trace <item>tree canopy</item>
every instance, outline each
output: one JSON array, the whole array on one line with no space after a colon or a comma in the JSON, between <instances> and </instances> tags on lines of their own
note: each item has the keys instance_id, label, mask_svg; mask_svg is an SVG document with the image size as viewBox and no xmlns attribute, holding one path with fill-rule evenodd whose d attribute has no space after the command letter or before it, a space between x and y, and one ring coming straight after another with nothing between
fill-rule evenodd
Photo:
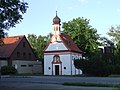
<instances>
[{"instance_id":1,"label":"tree canopy","mask_svg":"<svg viewBox=\"0 0 120 90\"><path fill-rule=\"evenodd\" d=\"M12 27L15 27L15 25L21 22L23 18L23 14L26 13L27 7L28 9L28 4L25 2L21 0L0 0L0 38L1 42L3 37L4 39L4 34L3 36L4 32L4 30L8 30Z\"/></svg>"},{"instance_id":2,"label":"tree canopy","mask_svg":"<svg viewBox=\"0 0 120 90\"><path fill-rule=\"evenodd\" d=\"M28 38L27 36L29 42L33 49L36 55L37 59L42 61L44 57L44 55L43 51L49 38L48 36L40 36L42 35L37 36L34 34L28 34Z\"/></svg>"},{"instance_id":3,"label":"tree canopy","mask_svg":"<svg viewBox=\"0 0 120 90\"><path fill-rule=\"evenodd\" d=\"M89 20L87 19L85 19L82 17L83 18L79 17L77 18L67 22L63 22L63 27L62 25L63 29L63 32L69 35L70 35L73 40L82 51L86 53L86 56L89 56L93 53L99 48L97 47L101 45L98 41L99 37L100 38L99 34L97 34L97 30L95 28L91 28L93 27L89 24Z\"/></svg>"},{"instance_id":4,"label":"tree canopy","mask_svg":"<svg viewBox=\"0 0 120 90\"><path fill-rule=\"evenodd\" d=\"M120 41L120 25L115 26L117 27L113 26L111 26L108 33L107 33L111 38L112 36L112 41L116 43Z\"/></svg>"}]
</instances>

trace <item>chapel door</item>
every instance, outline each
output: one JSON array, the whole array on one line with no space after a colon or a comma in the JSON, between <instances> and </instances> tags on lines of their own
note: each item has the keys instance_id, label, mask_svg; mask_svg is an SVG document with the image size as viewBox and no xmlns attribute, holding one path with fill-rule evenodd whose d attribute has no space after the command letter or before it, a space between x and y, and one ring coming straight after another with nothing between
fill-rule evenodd
<instances>
[{"instance_id":1,"label":"chapel door","mask_svg":"<svg viewBox=\"0 0 120 90\"><path fill-rule=\"evenodd\" d=\"M59 75L59 65L55 65L55 75Z\"/></svg>"}]
</instances>

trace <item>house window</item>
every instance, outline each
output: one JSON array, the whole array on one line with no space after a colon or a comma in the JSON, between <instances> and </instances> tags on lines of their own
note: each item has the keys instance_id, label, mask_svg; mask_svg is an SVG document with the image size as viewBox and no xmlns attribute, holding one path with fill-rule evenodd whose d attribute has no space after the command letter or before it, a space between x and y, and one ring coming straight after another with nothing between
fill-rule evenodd
<instances>
[{"instance_id":1,"label":"house window","mask_svg":"<svg viewBox=\"0 0 120 90\"><path fill-rule=\"evenodd\" d=\"M20 58L20 52L17 52L17 58Z\"/></svg>"},{"instance_id":2,"label":"house window","mask_svg":"<svg viewBox=\"0 0 120 90\"><path fill-rule=\"evenodd\" d=\"M23 52L23 58L26 58L26 54L27 53Z\"/></svg>"},{"instance_id":3,"label":"house window","mask_svg":"<svg viewBox=\"0 0 120 90\"><path fill-rule=\"evenodd\" d=\"M33 67L33 65L28 65L29 67Z\"/></svg>"},{"instance_id":4,"label":"house window","mask_svg":"<svg viewBox=\"0 0 120 90\"><path fill-rule=\"evenodd\" d=\"M29 59L31 59L31 53L29 53Z\"/></svg>"},{"instance_id":5,"label":"house window","mask_svg":"<svg viewBox=\"0 0 120 90\"><path fill-rule=\"evenodd\" d=\"M26 47L26 42L23 42L23 47Z\"/></svg>"},{"instance_id":6,"label":"house window","mask_svg":"<svg viewBox=\"0 0 120 90\"><path fill-rule=\"evenodd\" d=\"M26 65L21 65L21 67L26 67Z\"/></svg>"}]
</instances>

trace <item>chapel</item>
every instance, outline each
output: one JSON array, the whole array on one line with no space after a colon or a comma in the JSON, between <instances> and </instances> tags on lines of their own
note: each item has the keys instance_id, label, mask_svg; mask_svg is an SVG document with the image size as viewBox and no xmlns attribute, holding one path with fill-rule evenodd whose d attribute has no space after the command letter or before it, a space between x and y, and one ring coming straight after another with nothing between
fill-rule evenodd
<instances>
[{"instance_id":1,"label":"chapel","mask_svg":"<svg viewBox=\"0 0 120 90\"><path fill-rule=\"evenodd\" d=\"M83 58L82 57L82 52L77 46L71 38L70 36L61 32L61 20L58 16L56 11L56 15L53 19L53 34L50 40L46 46L44 50L44 75L73 75L82 74L82 70L80 69L75 68L74 64L74 60L77 59Z\"/></svg>"}]
</instances>

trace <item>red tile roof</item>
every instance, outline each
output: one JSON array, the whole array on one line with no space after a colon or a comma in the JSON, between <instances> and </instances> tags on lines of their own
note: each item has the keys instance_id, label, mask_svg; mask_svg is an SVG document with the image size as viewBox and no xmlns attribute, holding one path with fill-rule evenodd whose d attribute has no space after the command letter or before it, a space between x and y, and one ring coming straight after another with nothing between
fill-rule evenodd
<instances>
[{"instance_id":1,"label":"red tile roof","mask_svg":"<svg viewBox=\"0 0 120 90\"><path fill-rule=\"evenodd\" d=\"M68 51L70 51L70 52L78 52L79 53L83 52L77 47L77 45L74 43L74 41L71 39L71 37L68 35L67 34L62 34L60 35L60 38L63 43L66 47L68 49ZM47 45L45 49L44 52L54 52L54 51L45 51L51 42L51 41ZM57 52L55 51L55 52ZM63 50L64 51L64 50ZM58 52L59 52L59 51Z\"/></svg>"},{"instance_id":2,"label":"red tile roof","mask_svg":"<svg viewBox=\"0 0 120 90\"><path fill-rule=\"evenodd\" d=\"M78 52L82 52L77 46L74 42L69 35L65 34L61 34L60 36L65 46L66 46L69 51Z\"/></svg>"},{"instance_id":3,"label":"red tile roof","mask_svg":"<svg viewBox=\"0 0 120 90\"><path fill-rule=\"evenodd\" d=\"M10 57L10 56L13 52L17 46L24 37L24 35L20 35L22 36L17 36L5 37L3 41L4 41L4 45L2 46L0 46L0 58L6 58Z\"/></svg>"}]
</instances>

